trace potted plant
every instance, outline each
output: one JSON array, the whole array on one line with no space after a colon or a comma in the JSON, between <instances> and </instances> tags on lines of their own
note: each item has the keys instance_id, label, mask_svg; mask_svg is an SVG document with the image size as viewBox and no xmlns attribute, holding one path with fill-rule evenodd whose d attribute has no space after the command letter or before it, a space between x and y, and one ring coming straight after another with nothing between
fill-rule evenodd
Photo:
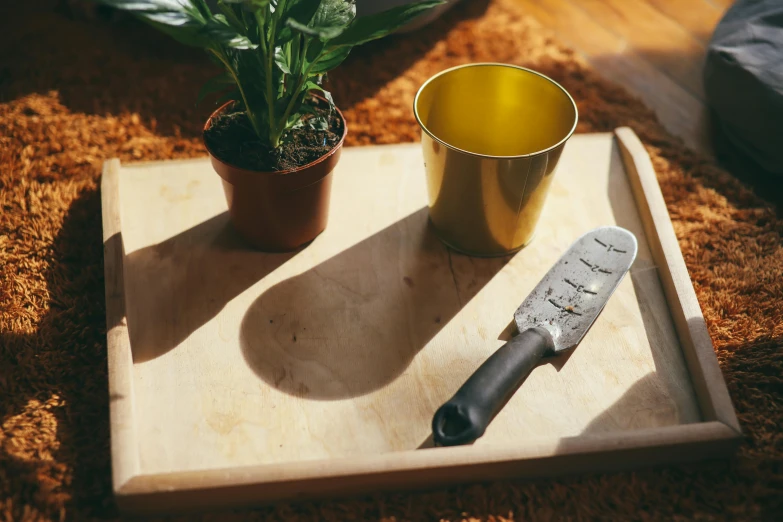
<instances>
[{"instance_id":1,"label":"potted plant","mask_svg":"<svg viewBox=\"0 0 783 522\"><path fill-rule=\"evenodd\" d=\"M225 71L201 87L198 100L211 93L220 93L222 104L205 123L204 139L213 167L222 179L232 223L251 244L264 250L279 251L295 249L309 242L326 228L332 172L338 161L347 130L344 118L323 86L324 75L344 61L353 47L385 36L407 24L443 0L427 0L401 5L379 13L357 18L353 0L218 0L213 11L206 0L100 0L105 4L127 11L184 44L203 48Z\"/></svg>"}]
</instances>

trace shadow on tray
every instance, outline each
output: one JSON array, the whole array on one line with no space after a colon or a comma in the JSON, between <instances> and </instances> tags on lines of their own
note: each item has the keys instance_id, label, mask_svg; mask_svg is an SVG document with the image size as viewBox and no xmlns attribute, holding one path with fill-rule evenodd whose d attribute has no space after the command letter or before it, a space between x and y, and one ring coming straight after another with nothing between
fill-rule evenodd
<instances>
[{"instance_id":1,"label":"shadow on tray","mask_svg":"<svg viewBox=\"0 0 783 522\"><path fill-rule=\"evenodd\" d=\"M134 362L148 361L166 353L177 346L191 334L217 315L227 303L293 257L296 253L267 254L249 249L230 225L228 213L222 213L158 244L140 249L127 255L125 259L126 275L127 315Z\"/></svg>"},{"instance_id":2,"label":"shadow on tray","mask_svg":"<svg viewBox=\"0 0 783 522\"><path fill-rule=\"evenodd\" d=\"M423 208L316 266L269 289L251 305L244 318L241 329L241 346L248 365L266 382L283 392L313 399L334 400L362 395L381 388L403 372L415 356L504 265L510 258L470 259L448 251L428 227L427 210Z\"/></svg>"}]
</instances>

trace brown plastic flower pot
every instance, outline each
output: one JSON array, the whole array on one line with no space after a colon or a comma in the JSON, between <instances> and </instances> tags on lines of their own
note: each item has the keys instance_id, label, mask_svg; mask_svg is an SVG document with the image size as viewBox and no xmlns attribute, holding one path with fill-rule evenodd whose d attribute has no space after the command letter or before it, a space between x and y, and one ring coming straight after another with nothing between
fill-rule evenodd
<instances>
[{"instance_id":1,"label":"brown plastic flower pot","mask_svg":"<svg viewBox=\"0 0 783 522\"><path fill-rule=\"evenodd\" d=\"M329 207L332 173L339 160L347 129L342 112L336 110L343 124L343 132L339 142L327 153L315 161L298 168L271 172L248 170L231 165L216 157L206 144L213 168L221 178L232 224L251 245L261 250L278 252L295 250L316 238L327 226ZM210 128L214 118L234 102L228 102L216 110L205 123L204 131Z\"/></svg>"}]
</instances>

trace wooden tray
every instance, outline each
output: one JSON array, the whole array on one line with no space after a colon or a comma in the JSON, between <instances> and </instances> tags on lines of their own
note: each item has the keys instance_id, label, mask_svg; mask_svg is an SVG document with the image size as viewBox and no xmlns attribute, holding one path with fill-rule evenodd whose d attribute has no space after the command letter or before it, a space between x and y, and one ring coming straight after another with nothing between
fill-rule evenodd
<instances>
[{"instance_id":1,"label":"wooden tray","mask_svg":"<svg viewBox=\"0 0 783 522\"><path fill-rule=\"evenodd\" d=\"M296 254L265 254L245 249L228 224L221 183L206 159L128 165L107 161L102 184L114 488L121 508L135 512L250 504L278 499L353 494L387 488L415 488L506 477L529 477L633 467L723 456L740 441L739 426L650 161L632 130L623 127L614 134L577 135L567 144L533 244L507 259L477 259L449 252L428 228L422 156L417 144L346 149L335 174L329 228L310 245ZM611 223L635 232L641 249L633 268L573 355L539 365L474 446L431 448L430 425L433 413L508 336L513 311L565 249L584 231Z\"/></svg>"}]
</instances>

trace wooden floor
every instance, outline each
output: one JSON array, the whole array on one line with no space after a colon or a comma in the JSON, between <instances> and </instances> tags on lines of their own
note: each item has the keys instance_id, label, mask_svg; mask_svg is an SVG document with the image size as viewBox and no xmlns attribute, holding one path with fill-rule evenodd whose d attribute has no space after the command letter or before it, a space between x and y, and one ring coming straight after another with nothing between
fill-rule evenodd
<instances>
[{"instance_id":1,"label":"wooden floor","mask_svg":"<svg viewBox=\"0 0 783 522\"><path fill-rule=\"evenodd\" d=\"M683 138L689 146L711 154L707 114L701 77L705 52L713 31L726 9L732 4L732 0L518 0L543 24L556 32L561 40L582 54L603 76L624 86L655 110L663 124L673 133Z\"/></svg>"}]
</instances>

